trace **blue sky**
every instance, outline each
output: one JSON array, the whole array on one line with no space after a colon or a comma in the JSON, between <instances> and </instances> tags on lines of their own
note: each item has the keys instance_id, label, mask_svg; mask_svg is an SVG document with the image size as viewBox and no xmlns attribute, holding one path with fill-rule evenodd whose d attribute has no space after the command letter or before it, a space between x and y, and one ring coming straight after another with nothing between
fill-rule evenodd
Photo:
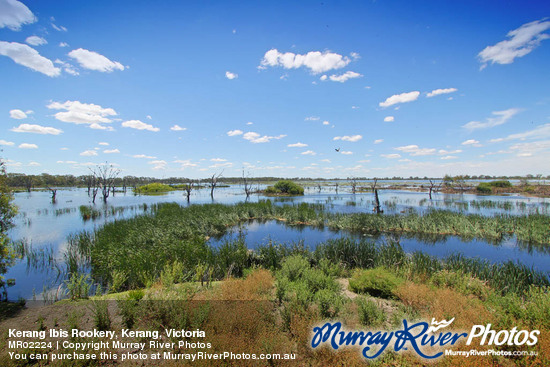
<instances>
[{"instance_id":1,"label":"blue sky","mask_svg":"<svg viewBox=\"0 0 550 367\"><path fill-rule=\"evenodd\" d=\"M244 170L251 176L330 177L441 176L445 174L495 175L550 174L550 18L550 4L539 1L422 1L225 2L137 1L30 1L0 0L0 127L0 147L9 172L87 175L89 168L106 161L119 167L124 175L166 177L175 176L199 178L222 172L224 176L240 176Z\"/></svg>"}]
</instances>

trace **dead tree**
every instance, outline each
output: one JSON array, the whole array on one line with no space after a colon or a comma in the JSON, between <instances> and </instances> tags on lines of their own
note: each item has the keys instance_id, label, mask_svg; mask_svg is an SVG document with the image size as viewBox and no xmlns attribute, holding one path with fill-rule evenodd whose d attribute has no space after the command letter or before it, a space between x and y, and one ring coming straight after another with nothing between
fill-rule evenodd
<instances>
[{"instance_id":1,"label":"dead tree","mask_svg":"<svg viewBox=\"0 0 550 367\"><path fill-rule=\"evenodd\" d=\"M375 206L372 210L378 214L383 213L383 210L381 209L380 200L379 202L378 192L376 187L377 183L377 178L374 178L371 187L374 193L375 197Z\"/></svg>"},{"instance_id":2,"label":"dead tree","mask_svg":"<svg viewBox=\"0 0 550 367\"><path fill-rule=\"evenodd\" d=\"M252 191L252 184L250 183L248 175L245 175L244 169L242 175L243 180L244 190L245 190L246 200L248 200Z\"/></svg>"},{"instance_id":3,"label":"dead tree","mask_svg":"<svg viewBox=\"0 0 550 367\"><path fill-rule=\"evenodd\" d=\"M96 182L95 187L101 190L104 204L106 203L109 196L114 187L115 180L118 176L120 172L120 169L115 169L113 165L109 165L106 161L106 163L102 165L98 165L92 172ZM95 194L94 196L94 203L95 201Z\"/></svg>"},{"instance_id":4,"label":"dead tree","mask_svg":"<svg viewBox=\"0 0 550 367\"><path fill-rule=\"evenodd\" d=\"M432 181L430 178L429 183L430 181L429 194L429 199L432 200L432 192L437 192L440 188L442 184L442 182L440 182L437 186L435 181Z\"/></svg>"},{"instance_id":5,"label":"dead tree","mask_svg":"<svg viewBox=\"0 0 550 367\"><path fill-rule=\"evenodd\" d=\"M213 174L211 178L210 177L211 193L211 197L213 201L214 197L214 195L213 197L214 191L219 182L219 179L222 175L223 171L218 174Z\"/></svg>"},{"instance_id":6,"label":"dead tree","mask_svg":"<svg viewBox=\"0 0 550 367\"><path fill-rule=\"evenodd\" d=\"M317 186L318 188L318 192L321 193L322 187L320 183L319 182Z\"/></svg>"},{"instance_id":7,"label":"dead tree","mask_svg":"<svg viewBox=\"0 0 550 367\"><path fill-rule=\"evenodd\" d=\"M357 179L354 177L348 177L348 180L351 186L352 192L352 194L355 194L356 192L357 183Z\"/></svg>"},{"instance_id":8,"label":"dead tree","mask_svg":"<svg viewBox=\"0 0 550 367\"><path fill-rule=\"evenodd\" d=\"M338 194L338 191L339 185L337 181L335 184L335 193Z\"/></svg>"},{"instance_id":9,"label":"dead tree","mask_svg":"<svg viewBox=\"0 0 550 367\"><path fill-rule=\"evenodd\" d=\"M184 190L186 193L186 197L188 202L190 202L190 196L193 189L194 188L193 183L190 179L188 182L188 183L183 186Z\"/></svg>"},{"instance_id":10,"label":"dead tree","mask_svg":"<svg viewBox=\"0 0 550 367\"><path fill-rule=\"evenodd\" d=\"M53 203L57 202L56 201L56 197L57 189L52 188L48 186L47 189L51 192L52 198L51 196L52 202Z\"/></svg>"}]
</instances>

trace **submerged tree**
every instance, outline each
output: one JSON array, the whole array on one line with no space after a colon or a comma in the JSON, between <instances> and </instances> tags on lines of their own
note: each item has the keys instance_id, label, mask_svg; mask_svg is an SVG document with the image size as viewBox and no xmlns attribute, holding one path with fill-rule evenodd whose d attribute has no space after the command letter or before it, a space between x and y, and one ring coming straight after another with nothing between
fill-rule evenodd
<instances>
[{"instance_id":1,"label":"submerged tree","mask_svg":"<svg viewBox=\"0 0 550 367\"><path fill-rule=\"evenodd\" d=\"M250 182L248 175L245 175L244 168L243 171L242 176L243 182L246 198L246 200L248 200L252 191L252 185Z\"/></svg>"},{"instance_id":2,"label":"submerged tree","mask_svg":"<svg viewBox=\"0 0 550 367\"><path fill-rule=\"evenodd\" d=\"M192 181L190 180L189 179L188 183L183 186L183 188L186 193L186 197L188 202L190 201L190 197L191 193L194 188L194 185Z\"/></svg>"},{"instance_id":3,"label":"submerged tree","mask_svg":"<svg viewBox=\"0 0 550 367\"><path fill-rule=\"evenodd\" d=\"M2 291L0 294L0 300L7 300L7 287L14 284L14 280L8 279L6 281L3 275L7 272L9 266L13 265L16 256L11 246L11 242L7 236L7 232L13 225L12 219L16 214L16 207L12 204L13 196L11 191L8 187L4 161L0 159L0 287Z\"/></svg>"},{"instance_id":4,"label":"submerged tree","mask_svg":"<svg viewBox=\"0 0 550 367\"><path fill-rule=\"evenodd\" d=\"M375 196L375 206L372 210L378 214L383 213L383 211L381 208L380 202L379 200L377 188L376 189L377 183L378 178L374 178L372 183L371 186Z\"/></svg>"},{"instance_id":5,"label":"submerged tree","mask_svg":"<svg viewBox=\"0 0 550 367\"><path fill-rule=\"evenodd\" d=\"M352 194L354 194L356 193L356 189L358 182L356 178L354 177L348 177L347 181L348 180L351 186L352 192Z\"/></svg>"},{"instance_id":6,"label":"submerged tree","mask_svg":"<svg viewBox=\"0 0 550 367\"><path fill-rule=\"evenodd\" d=\"M218 174L216 174L214 173L210 179L211 191L211 197L213 200L214 196L214 191L219 182L219 179L222 175L223 171Z\"/></svg>"},{"instance_id":7,"label":"submerged tree","mask_svg":"<svg viewBox=\"0 0 550 367\"><path fill-rule=\"evenodd\" d=\"M99 165L94 169L91 169L94 177L94 187L96 190L94 193L94 203L95 201L95 194L97 193L97 189L101 190L102 194L103 202L106 203L109 196L115 185L115 180L118 176L120 174L120 170L113 167L113 165L110 165L106 162L105 164Z\"/></svg>"},{"instance_id":8,"label":"submerged tree","mask_svg":"<svg viewBox=\"0 0 550 367\"><path fill-rule=\"evenodd\" d=\"M432 200L432 192L437 192L441 186L443 182L441 182L437 185L436 186L436 182L430 179L429 180L430 184L429 191L429 199Z\"/></svg>"}]
</instances>

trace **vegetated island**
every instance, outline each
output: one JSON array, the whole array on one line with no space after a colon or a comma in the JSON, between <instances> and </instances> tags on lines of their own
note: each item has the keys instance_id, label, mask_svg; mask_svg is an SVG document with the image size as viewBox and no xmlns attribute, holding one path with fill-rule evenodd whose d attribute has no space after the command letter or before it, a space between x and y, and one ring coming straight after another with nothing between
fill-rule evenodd
<instances>
[{"instance_id":1,"label":"vegetated island","mask_svg":"<svg viewBox=\"0 0 550 367\"><path fill-rule=\"evenodd\" d=\"M293 196L304 195L304 188L290 180L279 180L275 185L267 187L263 192L266 196Z\"/></svg>"}]
</instances>

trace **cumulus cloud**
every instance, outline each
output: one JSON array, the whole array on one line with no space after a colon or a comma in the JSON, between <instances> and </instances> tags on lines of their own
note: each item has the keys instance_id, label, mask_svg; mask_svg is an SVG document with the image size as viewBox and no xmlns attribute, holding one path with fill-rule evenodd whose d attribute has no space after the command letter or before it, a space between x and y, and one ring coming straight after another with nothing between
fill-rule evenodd
<instances>
[{"instance_id":1,"label":"cumulus cloud","mask_svg":"<svg viewBox=\"0 0 550 367\"><path fill-rule=\"evenodd\" d=\"M30 45L34 46L38 46L43 45L48 43L47 40L41 37L34 35L26 38L25 42Z\"/></svg>"},{"instance_id":2,"label":"cumulus cloud","mask_svg":"<svg viewBox=\"0 0 550 367\"><path fill-rule=\"evenodd\" d=\"M335 140L339 140L352 142L356 142L362 139L362 135L354 135L352 136L337 136L332 139Z\"/></svg>"},{"instance_id":3,"label":"cumulus cloud","mask_svg":"<svg viewBox=\"0 0 550 367\"><path fill-rule=\"evenodd\" d=\"M449 151L442 149L441 149L437 152L440 154L455 154L460 153L463 151L459 149L455 150Z\"/></svg>"},{"instance_id":4,"label":"cumulus cloud","mask_svg":"<svg viewBox=\"0 0 550 367\"><path fill-rule=\"evenodd\" d=\"M105 146L109 146L109 143L105 142L99 142L98 145Z\"/></svg>"},{"instance_id":5,"label":"cumulus cloud","mask_svg":"<svg viewBox=\"0 0 550 367\"><path fill-rule=\"evenodd\" d=\"M140 154L136 155L132 155L133 158L138 158L151 159L155 159L158 157L153 156L149 156L144 154Z\"/></svg>"},{"instance_id":6,"label":"cumulus cloud","mask_svg":"<svg viewBox=\"0 0 550 367\"><path fill-rule=\"evenodd\" d=\"M340 154L347 155L351 155L354 153L351 151L340 151Z\"/></svg>"},{"instance_id":7,"label":"cumulus cloud","mask_svg":"<svg viewBox=\"0 0 550 367\"><path fill-rule=\"evenodd\" d=\"M23 149L36 149L39 147L35 144L27 143L23 143L19 145L18 148Z\"/></svg>"},{"instance_id":8,"label":"cumulus cloud","mask_svg":"<svg viewBox=\"0 0 550 367\"><path fill-rule=\"evenodd\" d=\"M388 116L384 118L384 122L393 122L394 120L394 116Z\"/></svg>"},{"instance_id":9,"label":"cumulus cloud","mask_svg":"<svg viewBox=\"0 0 550 367\"><path fill-rule=\"evenodd\" d=\"M436 89L428 93L427 93L426 97L430 98L438 95L452 93L457 91L457 89L455 88L446 88L444 89Z\"/></svg>"},{"instance_id":10,"label":"cumulus cloud","mask_svg":"<svg viewBox=\"0 0 550 367\"><path fill-rule=\"evenodd\" d=\"M315 152L311 150L306 150L308 151L305 151L299 154L304 155L316 155L316 152Z\"/></svg>"},{"instance_id":11,"label":"cumulus cloud","mask_svg":"<svg viewBox=\"0 0 550 367\"><path fill-rule=\"evenodd\" d=\"M310 117L306 117L305 120L306 121L316 121L320 120L320 117L314 116L308 116Z\"/></svg>"},{"instance_id":12,"label":"cumulus cloud","mask_svg":"<svg viewBox=\"0 0 550 367\"><path fill-rule=\"evenodd\" d=\"M227 135L230 136L235 136L242 135L243 133L243 131L236 129L238 130L231 130L227 132Z\"/></svg>"},{"instance_id":13,"label":"cumulus cloud","mask_svg":"<svg viewBox=\"0 0 550 367\"><path fill-rule=\"evenodd\" d=\"M279 66L288 69L294 69L302 67L308 68L312 73L316 74L335 69L339 69L348 65L352 61L349 57L326 51L325 52L313 51L303 55L299 54L295 54L290 52L282 53L276 49L268 50L261 61L260 68L266 69L268 66L275 67Z\"/></svg>"},{"instance_id":14,"label":"cumulus cloud","mask_svg":"<svg viewBox=\"0 0 550 367\"><path fill-rule=\"evenodd\" d=\"M60 42L58 46L61 47L69 47L69 44L65 42Z\"/></svg>"},{"instance_id":15,"label":"cumulus cloud","mask_svg":"<svg viewBox=\"0 0 550 367\"><path fill-rule=\"evenodd\" d=\"M9 111L10 117L13 119L24 119L28 117L26 112L23 111L18 109L14 109Z\"/></svg>"},{"instance_id":16,"label":"cumulus cloud","mask_svg":"<svg viewBox=\"0 0 550 367\"><path fill-rule=\"evenodd\" d=\"M1 139L0 140L0 145L3 146L12 146L15 144L12 142Z\"/></svg>"},{"instance_id":17,"label":"cumulus cloud","mask_svg":"<svg viewBox=\"0 0 550 367\"><path fill-rule=\"evenodd\" d=\"M61 69L55 67L52 61L40 55L38 51L27 45L15 42L10 42L0 41L0 55L6 56L12 59L16 63L44 74L50 77L55 77L60 75Z\"/></svg>"},{"instance_id":18,"label":"cumulus cloud","mask_svg":"<svg viewBox=\"0 0 550 367\"><path fill-rule=\"evenodd\" d=\"M244 139L256 144L257 143L266 143L271 141L272 140L277 140L285 137L287 136L283 134L276 136L268 136L266 135L262 136L259 134L255 132L248 132L243 135Z\"/></svg>"},{"instance_id":19,"label":"cumulus cloud","mask_svg":"<svg viewBox=\"0 0 550 367\"><path fill-rule=\"evenodd\" d=\"M383 139L377 139L372 143L377 144L379 144L383 142L385 140Z\"/></svg>"},{"instance_id":20,"label":"cumulus cloud","mask_svg":"<svg viewBox=\"0 0 550 367\"><path fill-rule=\"evenodd\" d=\"M230 72L231 71L226 71L225 73L225 77L230 80L232 80L238 78L238 74Z\"/></svg>"},{"instance_id":21,"label":"cumulus cloud","mask_svg":"<svg viewBox=\"0 0 550 367\"><path fill-rule=\"evenodd\" d=\"M228 159L218 158L214 158L210 159L210 161L215 162L226 162L227 160Z\"/></svg>"},{"instance_id":22,"label":"cumulus cloud","mask_svg":"<svg viewBox=\"0 0 550 367\"><path fill-rule=\"evenodd\" d=\"M87 150L82 152L79 154L82 156L97 156L98 154L96 150Z\"/></svg>"},{"instance_id":23,"label":"cumulus cloud","mask_svg":"<svg viewBox=\"0 0 550 367\"><path fill-rule=\"evenodd\" d=\"M122 123L122 127L130 128L140 130L147 130L149 131L156 132L160 131L160 129L150 124L147 124L139 120L129 120Z\"/></svg>"},{"instance_id":24,"label":"cumulus cloud","mask_svg":"<svg viewBox=\"0 0 550 367\"><path fill-rule=\"evenodd\" d=\"M387 98L384 102L380 102L379 105L381 107L388 107L399 103L403 103L410 102L414 101L419 97L420 93L419 91L413 91L411 92L397 94Z\"/></svg>"},{"instance_id":25,"label":"cumulus cloud","mask_svg":"<svg viewBox=\"0 0 550 367\"><path fill-rule=\"evenodd\" d=\"M390 159L394 159L401 158L401 155L399 154L393 153L395 154L381 154L381 158L382 157Z\"/></svg>"},{"instance_id":26,"label":"cumulus cloud","mask_svg":"<svg viewBox=\"0 0 550 367\"><path fill-rule=\"evenodd\" d=\"M323 123L321 124L325 125L325 126L330 124L330 122L328 121L323 121Z\"/></svg>"},{"instance_id":27,"label":"cumulus cloud","mask_svg":"<svg viewBox=\"0 0 550 367\"><path fill-rule=\"evenodd\" d=\"M63 32L67 32L67 28L63 26L57 26L56 24L52 23L51 24L52 28L56 30L56 31Z\"/></svg>"},{"instance_id":28,"label":"cumulus cloud","mask_svg":"<svg viewBox=\"0 0 550 367\"><path fill-rule=\"evenodd\" d=\"M153 170L161 170L166 168L167 162L163 160L156 160L148 162L148 164L154 165Z\"/></svg>"},{"instance_id":29,"label":"cumulus cloud","mask_svg":"<svg viewBox=\"0 0 550 367\"><path fill-rule=\"evenodd\" d=\"M79 63L81 67L92 70L103 72L111 72L115 70L124 70L125 68L120 62L112 61L106 57L98 53L84 49L80 48L72 51L68 53L68 56L74 59Z\"/></svg>"},{"instance_id":30,"label":"cumulus cloud","mask_svg":"<svg viewBox=\"0 0 550 367\"><path fill-rule=\"evenodd\" d=\"M57 120L69 123L81 124L85 124L94 129L112 129L101 124L110 123L113 121L108 116L116 116L117 114L115 110L111 108L104 108L100 105L83 103L76 101L67 101L65 102L53 102L46 106L47 108L57 110L64 110L55 114L54 116Z\"/></svg>"},{"instance_id":31,"label":"cumulus cloud","mask_svg":"<svg viewBox=\"0 0 550 367\"><path fill-rule=\"evenodd\" d=\"M334 82L338 82L343 83L350 79L362 77L363 75L360 74L352 71L348 71L340 75L338 75L334 74L329 77L328 78L329 79ZM327 75L322 75L320 79L323 81L327 80L327 79Z\"/></svg>"},{"instance_id":32,"label":"cumulus cloud","mask_svg":"<svg viewBox=\"0 0 550 367\"><path fill-rule=\"evenodd\" d=\"M459 158L457 156L447 155L448 156L444 156L440 158L442 160L446 160L455 159Z\"/></svg>"},{"instance_id":33,"label":"cumulus cloud","mask_svg":"<svg viewBox=\"0 0 550 367\"><path fill-rule=\"evenodd\" d=\"M21 2L16 0L0 0L0 28L6 27L14 31L19 31L22 25L35 23L37 19L27 6Z\"/></svg>"},{"instance_id":34,"label":"cumulus cloud","mask_svg":"<svg viewBox=\"0 0 550 367\"><path fill-rule=\"evenodd\" d=\"M104 150L103 153L108 154L113 154L120 153L119 149L112 149L110 150Z\"/></svg>"},{"instance_id":35,"label":"cumulus cloud","mask_svg":"<svg viewBox=\"0 0 550 367\"><path fill-rule=\"evenodd\" d=\"M491 113L496 117L487 117L486 122L472 121L462 126L464 129L472 130L490 128L504 124L506 122L521 110L516 108L512 108L507 110L501 111L495 111Z\"/></svg>"},{"instance_id":36,"label":"cumulus cloud","mask_svg":"<svg viewBox=\"0 0 550 367\"><path fill-rule=\"evenodd\" d=\"M403 146L395 148L394 149L402 152L410 154L412 156L422 156L435 154L436 150L437 149L431 148L421 148L417 145L406 145L408 146Z\"/></svg>"},{"instance_id":37,"label":"cumulus cloud","mask_svg":"<svg viewBox=\"0 0 550 367\"><path fill-rule=\"evenodd\" d=\"M461 143L461 145L468 145L479 146L480 142L474 139L471 139L467 140Z\"/></svg>"},{"instance_id":38,"label":"cumulus cloud","mask_svg":"<svg viewBox=\"0 0 550 367\"><path fill-rule=\"evenodd\" d=\"M528 54L540 45L541 41L550 38L548 34L543 32L550 28L550 21L545 19L539 20L524 24L518 28L509 32L507 35L508 39L500 42L492 46L488 46L478 54L479 61L482 62L481 69L485 68L489 62L492 64L509 64L514 62L515 58L522 57Z\"/></svg>"},{"instance_id":39,"label":"cumulus cloud","mask_svg":"<svg viewBox=\"0 0 550 367\"><path fill-rule=\"evenodd\" d=\"M170 128L170 130L175 131L184 131L188 129L184 127L180 127L180 126L176 124Z\"/></svg>"},{"instance_id":40,"label":"cumulus cloud","mask_svg":"<svg viewBox=\"0 0 550 367\"><path fill-rule=\"evenodd\" d=\"M64 71L69 74L75 76L79 75L79 73L77 69L71 64L67 62L65 62L59 59L55 59L54 63L62 66Z\"/></svg>"},{"instance_id":41,"label":"cumulus cloud","mask_svg":"<svg viewBox=\"0 0 550 367\"><path fill-rule=\"evenodd\" d=\"M299 148L306 147L309 145L304 143L299 142L298 143L288 144L287 147L297 147Z\"/></svg>"},{"instance_id":42,"label":"cumulus cloud","mask_svg":"<svg viewBox=\"0 0 550 367\"><path fill-rule=\"evenodd\" d=\"M39 125L33 124L21 124L17 127L15 127L10 130L11 131L15 132L28 133L45 134L58 135L63 132L62 130L51 127L47 127Z\"/></svg>"}]
</instances>

